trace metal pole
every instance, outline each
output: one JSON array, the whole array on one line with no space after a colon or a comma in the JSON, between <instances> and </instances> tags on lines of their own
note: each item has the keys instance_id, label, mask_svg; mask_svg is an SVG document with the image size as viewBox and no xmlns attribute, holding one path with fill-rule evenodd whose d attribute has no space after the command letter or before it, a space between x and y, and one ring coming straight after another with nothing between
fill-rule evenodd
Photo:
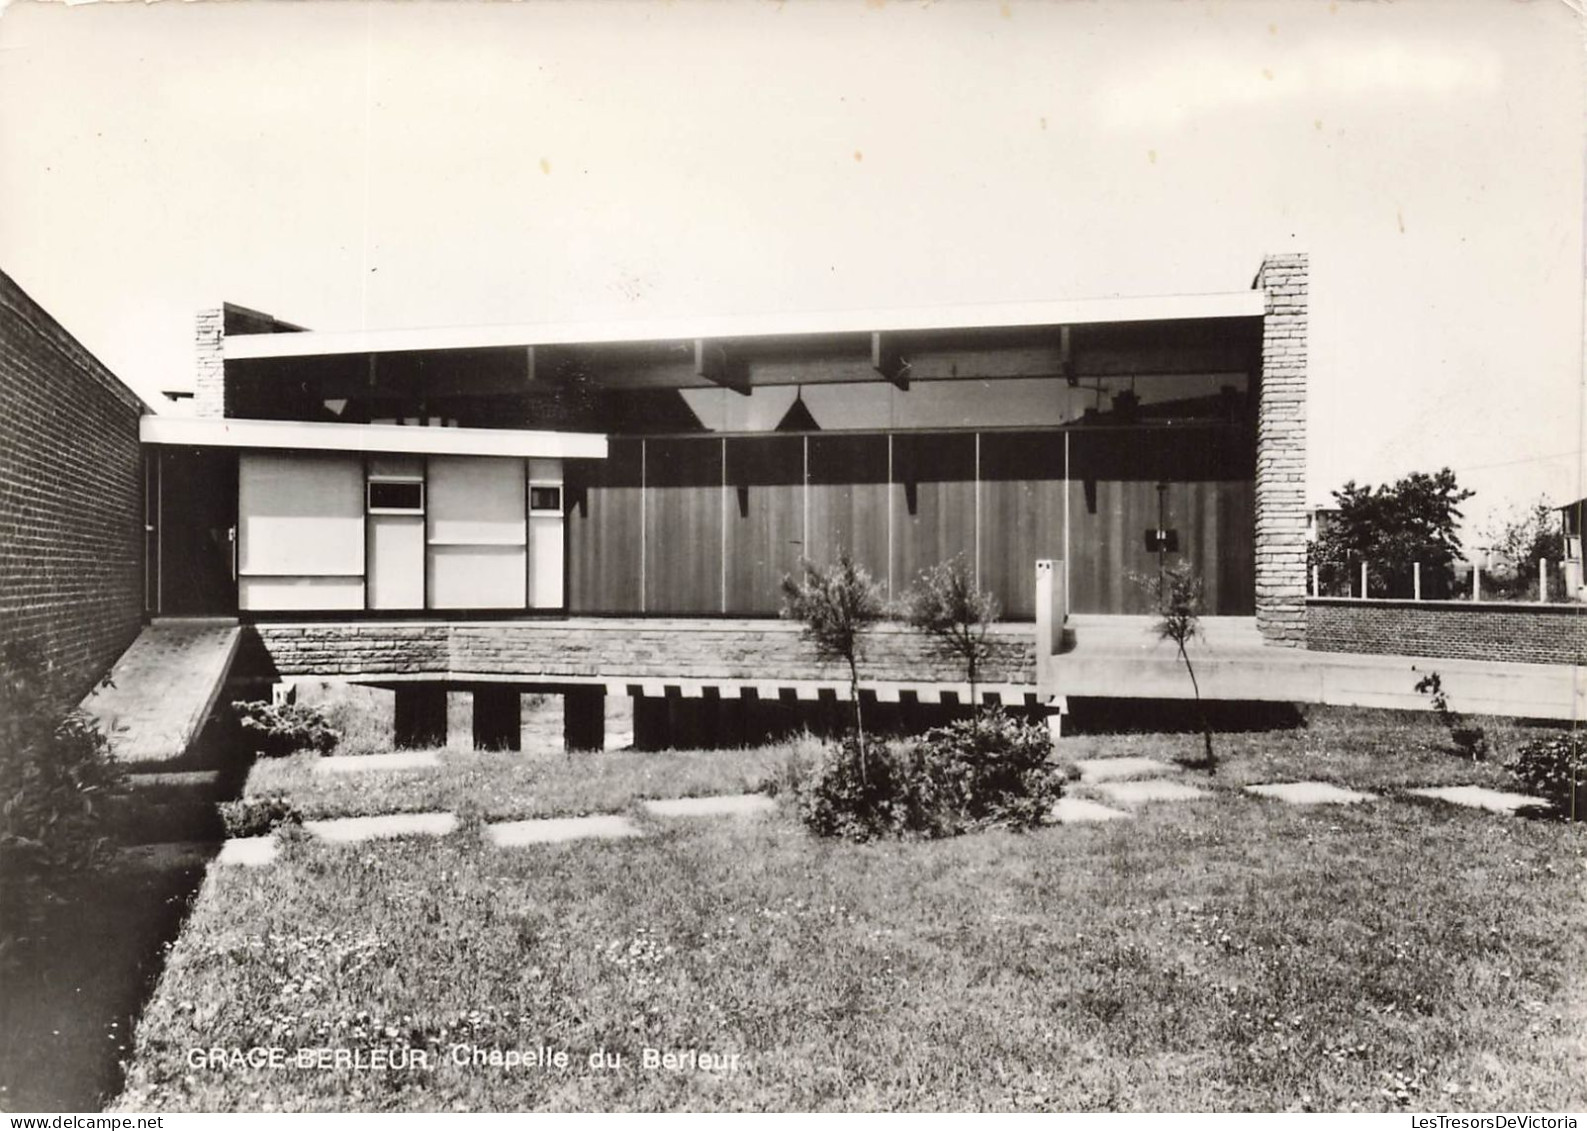
<instances>
[{"instance_id":1,"label":"metal pole","mask_svg":"<svg viewBox=\"0 0 1587 1131\"><path fill-rule=\"evenodd\" d=\"M1422 597L1421 577L1419 561L1413 564L1413 595L1415 600L1420 601Z\"/></svg>"}]
</instances>

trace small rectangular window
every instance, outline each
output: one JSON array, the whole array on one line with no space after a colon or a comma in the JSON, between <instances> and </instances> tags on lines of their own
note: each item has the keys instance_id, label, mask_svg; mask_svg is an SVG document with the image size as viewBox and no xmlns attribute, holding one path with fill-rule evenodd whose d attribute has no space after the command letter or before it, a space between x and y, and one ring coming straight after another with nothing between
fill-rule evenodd
<instances>
[{"instance_id":1,"label":"small rectangular window","mask_svg":"<svg viewBox=\"0 0 1587 1131\"><path fill-rule=\"evenodd\" d=\"M531 486L530 491L530 510L536 512L560 512L562 508L561 488L556 486Z\"/></svg>"},{"instance_id":2,"label":"small rectangular window","mask_svg":"<svg viewBox=\"0 0 1587 1131\"><path fill-rule=\"evenodd\" d=\"M373 513L403 513L422 514L424 507L424 484L419 481L390 481L372 480L367 485L367 500L368 510Z\"/></svg>"}]
</instances>

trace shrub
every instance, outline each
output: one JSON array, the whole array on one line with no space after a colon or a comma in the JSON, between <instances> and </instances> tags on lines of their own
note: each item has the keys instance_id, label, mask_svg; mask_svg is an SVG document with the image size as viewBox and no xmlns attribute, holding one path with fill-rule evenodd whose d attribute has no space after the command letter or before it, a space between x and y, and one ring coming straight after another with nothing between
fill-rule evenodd
<instances>
[{"instance_id":1,"label":"shrub","mask_svg":"<svg viewBox=\"0 0 1587 1131\"><path fill-rule=\"evenodd\" d=\"M285 757L302 750L311 750L322 755L329 755L340 741L340 735L317 707L301 704L274 705L261 701L250 701L234 704L244 741L257 755L267 757Z\"/></svg>"},{"instance_id":2,"label":"shrub","mask_svg":"<svg viewBox=\"0 0 1587 1131\"><path fill-rule=\"evenodd\" d=\"M1052 747L1044 725L1019 721L999 709L979 719L959 720L898 744L873 750L866 773L862 775L856 739L848 737L816 768L800 794L801 818L816 834L863 841L884 836L946 837L996 825L1020 829L1039 825L1062 793L1065 777L1061 769L1047 761Z\"/></svg>"},{"instance_id":3,"label":"shrub","mask_svg":"<svg viewBox=\"0 0 1587 1131\"><path fill-rule=\"evenodd\" d=\"M126 792L125 771L111 759L109 743L96 721L79 710L59 707L63 697L37 649L11 642L0 656L0 877L12 891L39 886L41 895L47 895L49 885L34 882L83 870L101 861L111 847L105 819L113 799Z\"/></svg>"},{"instance_id":4,"label":"shrub","mask_svg":"<svg viewBox=\"0 0 1587 1131\"><path fill-rule=\"evenodd\" d=\"M1575 820L1587 819L1587 748L1580 737L1573 733L1562 733L1524 743L1507 762L1507 768L1521 781L1553 802L1563 814Z\"/></svg>"},{"instance_id":5,"label":"shrub","mask_svg":"<svg viewBox=\"0 0 1587 1131\"><path fill-rule=\"evenodd\" d=\"M266 796L262 797L249 797L223 802L219 807L226 835L230 837L247 837L269 835L281 826L301 825L302 817L294 805L284 797Z\"/></svg>"}]
</instances>

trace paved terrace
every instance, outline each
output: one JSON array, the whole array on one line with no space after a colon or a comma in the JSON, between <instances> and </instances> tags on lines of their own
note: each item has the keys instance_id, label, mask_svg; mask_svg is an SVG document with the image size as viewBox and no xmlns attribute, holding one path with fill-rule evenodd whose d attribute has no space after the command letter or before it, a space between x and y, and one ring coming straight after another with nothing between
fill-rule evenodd
<instances>
[{"instance_id":1,"label":"paved terrace","mask_svg":"<svg viewBox=\"0 0 1587 1131\"><path fill-rule=\"evenodd\" d=\"M585 686L617 695L809 699L847 689L843 669L819 662L794 623L766 620L609 618L569 618L550 620L260 623L255 629L282 677L312 676L348 678L393 685L405 682L507 683L551 689ZM1576 666L1317 652L1262 645L1252 618L1208 617L1191 653L1205 699L1254 700L1419 709L1429 706L1414 684L1431 670L1439 673L1452 708L1464 712L1566 720L1587 717L1587 670ZM1149 617L1074 616L1066 632L1066 649L1056 663L1059 694L1076 697L1189 698L1193 691L1172 645L1157 639ZM872 632L861 684L885 703L907 696L926 703L969 696L960 667L911 630L888 624ZM980 691L1011 704L1036 703L1034 625L1010 622L992 629L993 654L982 674Z\"/></svg>"}]
</instances>

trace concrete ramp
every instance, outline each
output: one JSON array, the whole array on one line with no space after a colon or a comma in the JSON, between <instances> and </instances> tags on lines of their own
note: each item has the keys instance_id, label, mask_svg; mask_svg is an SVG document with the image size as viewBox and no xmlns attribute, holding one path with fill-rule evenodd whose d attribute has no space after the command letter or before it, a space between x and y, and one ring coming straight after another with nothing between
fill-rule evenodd
<instances>
[{"instance_id":1,"label":"concrete ramp","mask_svg":"<svg viewBox=\"0 0 1587 1131\"><path fill-rule=\"evenodd\" d=\"M115 664L110 674L111 684L93 691L80 706L99 721L111 742L114 759L151 769L187 754L219 696L238 648L241 630L235 619L199 618L165 618L149 624Z\"/></svg>"}]
</instances>

